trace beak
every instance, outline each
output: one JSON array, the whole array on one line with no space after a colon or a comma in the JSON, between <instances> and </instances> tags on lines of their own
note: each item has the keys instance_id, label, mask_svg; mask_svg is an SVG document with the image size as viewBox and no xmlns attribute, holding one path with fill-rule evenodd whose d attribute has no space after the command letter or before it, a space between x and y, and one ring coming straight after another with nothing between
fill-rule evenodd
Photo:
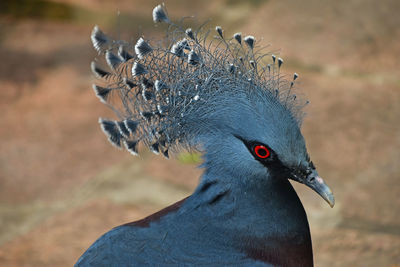
<instances>
[{"instance_id":1,"label":"beak","mask_svg":"<svg viewBox=\"0 0 400 267\"><path fill-rule=\"evenodd\" d=\"M304 182L304 184L305 184L319 194L330 206L332 208L334 207L335 201L333 194L331 190L326 184L322 178L315 173L317 172L312 172L307 178Z\"/></svg>"},{"instance_id":2,"label":"beak","mask_svg":"<svg viewBox=\"0 0 400 267\"><path fill-rule=\"evenodd\" d=\"M315 168L311 168L313 169L309 169L309 173L303 176L305 178L299 178L303 175L294 175L293 174L292 179L297 181L306 185L312 189L316 192L329 204L332 209L336 201L335 200L333 194L331 190L326 184L323 179L319 176Z\"/></svg>"}]
</instances>

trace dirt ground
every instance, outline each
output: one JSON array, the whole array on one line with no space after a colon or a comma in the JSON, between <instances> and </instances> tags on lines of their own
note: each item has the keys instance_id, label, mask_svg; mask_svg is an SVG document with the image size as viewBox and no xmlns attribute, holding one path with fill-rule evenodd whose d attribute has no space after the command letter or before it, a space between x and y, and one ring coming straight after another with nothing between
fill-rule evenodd
<instances>
[{"instance_id":1,"label":"dirt ground","mask_svg":"<svg viewBox=\"0 0 400 267\"><path fill-rule=\"evenodd\" d=\"M93 25L97 24L110 33L135 40L141 33L150 38L159 33L152 23L151 10L159 2L140 0L131 1L71 0L37 1L20 0L0 2L0 262L0 266L71 266L94 240L112 227L140 218L190 194L195 187L202 172L195 166L176 159L166 160L144 151L140 157L133 157L110 146L97 124L98 117L113 117L112 113L98 101L91 88L93 81L89 66L96 54L91 45L89 36ZM285 59L285 73L300 73L299 88L310 101L303 129L309 152L320 173L334 191L337 205L332 209L316 194L302 185L295 185L309 217L312 234L316 266L400 266L400 60L400 3L396 0L372 1L264 0L179 1L166 1L170 16L176 20L185 15L195 15L200 22L211 17L210 27L221 24L227 35L240 31L254 36Z\"/></svg>"}]
</instances>

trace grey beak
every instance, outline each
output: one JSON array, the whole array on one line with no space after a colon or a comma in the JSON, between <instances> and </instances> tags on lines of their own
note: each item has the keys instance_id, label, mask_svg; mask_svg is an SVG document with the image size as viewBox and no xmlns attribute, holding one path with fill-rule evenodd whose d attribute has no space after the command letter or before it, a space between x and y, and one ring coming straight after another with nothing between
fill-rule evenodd
<instances>
[{"instance_id":1,"label":"grey beak","mask_svg":"<svg viewBox=\"0 0 400 267\"><path fill-rule=\"evenodd\" d=\"M335 201L333 194L331 190L326 184L322 178L315 173L317 172L312 172L307 178L304 182L304 184L305 184L316 192L333 208Z\"/></svg>"}]
</instances>

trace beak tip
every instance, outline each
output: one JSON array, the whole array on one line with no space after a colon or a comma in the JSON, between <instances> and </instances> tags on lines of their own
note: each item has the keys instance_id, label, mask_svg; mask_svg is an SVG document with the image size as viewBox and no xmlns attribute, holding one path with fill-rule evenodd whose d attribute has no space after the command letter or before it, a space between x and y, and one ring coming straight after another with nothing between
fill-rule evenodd
<instances>
[{"instance_id":1,"label":"beak tip","mask_svg":"<svg viewBox=\"0 0 400 267\"><path fill-rule=\"evenodd\" d=\"M331 193L327 195L325 199L332 209L334 207L335 203L335 199L332 193L330 192Z\"/></svg>"}]
</instances>

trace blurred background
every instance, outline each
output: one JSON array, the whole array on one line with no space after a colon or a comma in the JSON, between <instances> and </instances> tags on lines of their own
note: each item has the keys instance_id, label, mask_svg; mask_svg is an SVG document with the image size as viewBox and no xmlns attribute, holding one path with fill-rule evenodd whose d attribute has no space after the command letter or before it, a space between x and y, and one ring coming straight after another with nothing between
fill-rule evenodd
<instances>
[{"instance_id":1,"label":"blurred background","mask_svg":"<svg viewBox=\"0 0 400 267\"><path fill-rule=\"evenodd\" d=\"M92 242L112 227L141 218L190 194L196 185L201 172L196 167L199 159L183 153L171 161L144 152L139 158L115 149L108 143L97 122L98 117L113 117L112 113L98 101L91 88L93 79L89 66L96 54L90 42L90 32L96 23L109 35L135 41L142 34L149 38L157 38L163 27L154 27L151 16L152 8L161 2L150 0L36 0L1 0L0 5L0 266L71 266ZM310 100L303 128L310 154L320 173L334 191L337 203L333 210L316 194L302 185L295 185L308 215L312 234L316 266L400 266L400 0L309 0L305 1L285 0L206 0L200 1L164 0L171 18L177 20L184 16L195 15L194 25L211 18L209 28L221 24L227 37L238 31L251 35L285 60L284 73L300 73L298 88Z\"/></svg>"}]
</instances>

